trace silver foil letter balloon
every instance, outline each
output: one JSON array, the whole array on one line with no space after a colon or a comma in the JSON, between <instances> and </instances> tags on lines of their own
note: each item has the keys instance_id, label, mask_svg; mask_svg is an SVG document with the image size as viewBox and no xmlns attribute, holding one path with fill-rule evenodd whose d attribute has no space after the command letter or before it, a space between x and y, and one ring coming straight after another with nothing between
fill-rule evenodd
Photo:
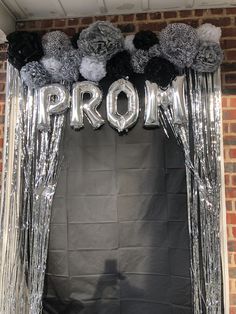
<instances>
[{"instance_id":1,"label":"silver foil letter balloon","mask_svg":"<svg viewBox=\"0 0 236 314\"><path fill-rule=\"evenodd\" d=\"M149 80L145 81L145 104L144 125L146 127L153 127L160 126L160 107L163 107L165 109L172 104L173 100L172 93L172 89L170 86L167 90L163 90L155 83L151 83Z\"/></svg>"},{"instance_id":2,"label":"silver foil letter balloon","mask_svg":"<svg viewBox=\"0 0 236 314\"><path fill-rule=\"evenodd\" d=\"M43 87L39 89L37 97L38 101L38 123L37 128L42 131L48 131L50 128L50 115L55 114L60 114L64 112L69 106L69 92L64 86L57 84L52 84Z\"/></svg>"},{"instance_id":3,"label":"silver foil letter balloon","mask_svg":"<svg viewBox=\"0 0 236 314\"><path fill-rule=\"evenodd\" d=\"M176 124L182 124L187 122L186 104L185 101L185 89L184 87L185 77L184 75L182 76L177 76L175 80L172 82L173 94L173 122Z\"/></svg>"},{"instance_id":4,"label":"silver foil letter balloon","mask_svg":"<svg viewBox=\"0 0 236 314\"><path fill-rule=\"evenodd\" d=\"M72 98L71 118L70 123L71 127L75 129L81 129L84 125L84 112L89 122L95 130L102 126L105 122L97 110L98 106L102 103L102 93L97 84L89 81L84 81L82 82L75 83L73 87ZM85 99L85 94L89 94L89 99Z\"/></svg>"},{"instance_id":5,"label":"silver foil letter balloon","mask_svg":"<svg viewBox=\"0 0 236 314\"><path fill-rule=\"evenodd\" d=\"M131 127L137 122L139 114L139 100L137 91L134 87L132 83L127 80L123 79L119 79L113 83L110 87L108 91L106 102L107 118L112 127L116 128L120 132L127 130ZM121 92L125 93L127 97L128 101L128 109L126 113L122 116L118 111L118 97Z\"/></svg>"}]
</instances>

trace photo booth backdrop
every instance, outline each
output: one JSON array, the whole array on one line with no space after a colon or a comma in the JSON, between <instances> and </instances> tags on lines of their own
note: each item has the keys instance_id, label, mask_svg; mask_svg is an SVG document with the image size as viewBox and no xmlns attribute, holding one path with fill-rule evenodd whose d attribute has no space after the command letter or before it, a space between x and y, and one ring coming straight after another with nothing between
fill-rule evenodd
<instances>
[{"instance_id":1,"label":"photo booth backdrop","mask_svg":"<svg viewBox=\"0 0 236 314\"><path fill-rule=\"evenodd\" d=\"M94 131L87 121L84 130L76 132L69 127L69 118L65 134L63 153L65 157L56 192L53 207L44 303L46 308L53 303L53 309L63 308L69 299L80 301L88 314L153 314L157 313L168 314L192 314L191 296L189 244L184 154L174 138L167 139L163 129L144 130L143 125L144 95L140 95L144 88L140 86L139 90L142 113L136 126L122 137L106 123L100 130ZM127 100L125 96L119 100L119 112L125 112ZM105 100L98 111L105 117Z\"/></svg>"},{"instance_id":2,"label":"photo booth backdrop","mask_svg":"<svg viewBox=\"0 0 236 314\"><path fill-rule=\"evenodd\" d=\"M225 63L222 67L223 73L223 92L235 89L234 80L234 35L234 24L232 24L235 17L234 9L213 9L211 10L202 10L178 12L171 12L133 15L117 17L106 17L116 23L120 23L124 31L133 32L133 24L139 29L147 27L148 28L155 27L155 31L159 27L164 27L160 24L171 22L178 20L196 25L210 18L213 23L223 26L223 36L222 43L226 51L225 59ZM235 264L234 259L235 246L234 233L233 234L235 217L234 208L234 182L233 177L234 167L234 137L235 131L234 126L235 122L234 117L235 97L231 96L223 96L224 122L225 146L226 170L227 202L228 216L229 252L230 273L231 301L233 306L235 301L234 294L235 289L234 268ZM65 29L69 34L73 34L74 28L78 29L91 22L94 18L86 18L82 19L77 19L22 22L18 24L18 28L30 30L39 30L46 31L55 28ZM4 99L5 67L6 63L2 60L1 65L1 114L3 119L4 109ZM1 56L5 58L5 47L1 45ZM3 135L1 125L1 137ZM224 17L221 15L228 15ZM234 309L232 305L232 312ZM128 28L127 24L130 24Z\"/></svg>"}]
</instances>

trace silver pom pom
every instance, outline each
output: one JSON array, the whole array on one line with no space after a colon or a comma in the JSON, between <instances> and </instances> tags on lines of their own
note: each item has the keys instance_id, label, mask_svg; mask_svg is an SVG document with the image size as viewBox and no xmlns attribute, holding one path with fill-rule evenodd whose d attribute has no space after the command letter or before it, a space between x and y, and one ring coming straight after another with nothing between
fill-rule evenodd
<instances>
[{"instance_id":1,"label":"silver pom pom","mask_svg":"<svg viewBox=\"0 0 236 314\"><path fill-rule=\"evenodd\" d=\"M79 77L79 67L81 63L82 58L80 52L76 49L69 49L71 50L65 52L62 57L61 60L62 65L61 72L61 79L71 83L77 81Z\"/></svg>"},{"instance_id":2,"label":"silver pom pom","mask_svg":"<svg viewBox=\"0 0 236 314\"><path fill-rule=\"evenodd\" d=\"M60 31L54 31L52 32L46 33L42 38L42 47L43 45L44 54L49 57L54 57L59 59L65 51L71 48L71 43L69 37L64 33Z\"/></svg>"},{"instance_id":3,"label":"silver pom pom","mask_svg":"<svg viewBox=\"0 0 236 314\"><path fill-rule=\"evenodd\" d=\"M223 60L223 52L219 44L218 43L210 42L201 42L201 44L198 53L195 58L193 63L192 66L193 69L199 72L212 72L216 71L218 67L219 67Z\"/></svg>"},{"instance_id":4,"label":"silver pom pom","mask_svg":"<svg viewBox=\"0 0 236 314\"><path fill-rule=\"evenodd\" d=\"M99 21L92 24L87 28L81 31L81 33L77 42L78 46L78 49L82 52L83 56L88 56L95 57L101 60L107 60L111 58L114 54L123 49L123 37L121 31L117 28L113 26L110 22Z\"/></svg>"},{"instance_id":5,"label":"silver pom pom","mask_svg":"<svg viewBox=\"0 0 236 314\"><path fill-rule=\"evenodd\" d=\"M182 23L172 23L174 24L169 24L166 28L161 31L160 36L160 44L162 51L164 57L171 62L181 68L190 67L198 51L199 41L196 30L190 26Z\"/></svg>"},{"instance_id":6,"label":"silver pom pom","mask_svg":"<svg viewBox=\"0 0 236 314\"><path fill-rule=\"evenodd\" d=\"M62 62L65 61L69 60L70 58L71 62L73 61L78 67L81 63L82 59L82 55L80 51L76 49L70 49L70 50L63 53L61 60Z\"/></svg>"},{"instance_id":7,"label":"silver pom pom","mask_svg":"<svg viewBox=\"0 0 236 314\"><path fill-rule=\"evenodd\" d=\"M156 57L160 57L161 55L161 48L159 44L156 44L150 48L149 51L149 57L151 58Z\"/></svg>"},{"instance_id":8,"label":"silver pom pom","mask_svg":"<svg viewBox=\"0 0 236 314\"><path fill-rule=\"evenodd\" d=\"M83 77L88 80L96 82L100 81L100 80L106 76L106 64L104 61L100 61L92 57L83 57L82 60L80 67L80 72Z\"/></svg>"},{"instance_id":9,"label":"silver pom pom","mask_svg":"<svg viewBox=\"0 0 236 314\"><path fill-rule=\"evenodd\" d=\"M61 70L62 64L60 61L53 57L43 57L40 62L50 75L51 75L53 82L60 82L61 80Z\"/></svg>"},{"instance_id":10,"label":"silver pom pom","mask_svg":"<svg viewBox=\"0 0 236 314\"><path fill-rule=\"evenodd\" d=\"M212 42L219 43L222 33L222 32L220 27L217 27L209 23L204 23L206 24L203 24L197 28L197 33L200 40L201 41L207 41Z\"/></svg>"},{"instance_id":11,"label":"silver pom pom","mask_svg":"<svg viewBox=\"0 0 236 314\"><path fill-rule=\"evenodd\" d=\"M149 52L147 50L143 50L139 49L131 56L131 62L133 69L135 73L144 73L144 69L150 58L149 57Z\"/></svg>"},{"instance_id":12,"label":"silver pom pom","mask_svg":"<svg viewBox=\"0 0 236 314\"><path fill-rule=\"evenodd\" d=\"M133 40L135 36L136 35L127 35L125 38L124 42L124 46L125 50L129 51L131 54L135 52L137 50L134 45Z\"/></svg>"},{"instance_id":13,"label":"silver pom pom","mask_svg":"<svg viewBox=\"0 0 236 314\"><path fill-rule=\"evenodd\" d=\"M51 82L51 78L49 74L45 69L42 64L36 61L35 61L27 63L25 66L23 66L20 72L22 80L28 87L33 88L39 88Z\"/></svg>"}]
</instances>

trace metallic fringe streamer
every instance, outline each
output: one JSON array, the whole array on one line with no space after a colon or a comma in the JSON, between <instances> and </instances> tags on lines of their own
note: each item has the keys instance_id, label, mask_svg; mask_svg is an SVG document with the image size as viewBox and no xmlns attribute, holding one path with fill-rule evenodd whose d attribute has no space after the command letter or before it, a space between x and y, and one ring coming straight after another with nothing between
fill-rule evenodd
<instances>
[{"instance_id":1,"label":"metallic fringe streamer","mask_svg":"<svg viewBox=\"0 0 236 314\"><path fill-rule=\"evenodd\" d=\"M200 74L190 70L186 70L186 111L188 115L188 121L181 124L174 124L172 107L162 109L162 125L167 133L169 127L180 144L183 148L185 156L188 202L189 229L191 252L191 271L193 295L193 305L195 314L220 314L224 313L222 298L223 298L220 238L221 168L220 167L221 158L220 149L221 139L220 135L221 111L221 100L220 73L208 74Z\"/></svg>"},{"instance_id":2,"label":"metallic fringe streamer","mask_svg":"<svg viewBox=\"0 0 236 314\"><path fill-rule=\"evenodd\" d=\"M0 218L0 314L40 314L42 309L42 297L47 255L51 208L57 182L60 165L60 147L63 135L65 115L55 115L52 119L51 132L38 132L37 127L37 105L35 92L27 89L22 85L17 72L12 66L8 64L7 85L5 135L4 164ZM190 70L186 70L186 111L188 120L178 124L174 123L172 106L163 106L160 113L162 125L167 135L170 128L179 143L183 148L185 156L188 202L189 231L191 254L191 268L194 314L222 314L224 311L222 307L222 280L220 238L220 196L221 182L220 159L220 99L221 94L219 73L209 74L198 74Z\"/></svg>"},{"instance_id":3,"label":"metallic fringe streamer","mask_svg":"<svg viewBox=\"0 0 236 314\"><path fill-rule=\"evenodd\" d=\"M56 187L60 165L60 146L62 141L64 130L65 115L57 115L52 118L51 132L38 132L37 127L37 112L36 93L22 86L17 72L12 66L8 65L6 120L4 166L2 199L0 216L1 220L0 246L1 252L0 287L0 314L40 314L42 309L42 299L48 247L49 229L52 202Z\"/></svg>"}]
</instances>

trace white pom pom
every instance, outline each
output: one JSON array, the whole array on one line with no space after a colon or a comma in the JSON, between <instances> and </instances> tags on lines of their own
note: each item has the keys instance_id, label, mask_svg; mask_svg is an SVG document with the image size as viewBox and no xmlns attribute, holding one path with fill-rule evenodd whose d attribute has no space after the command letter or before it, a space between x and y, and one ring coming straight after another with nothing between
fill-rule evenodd
<instances>
[{"instance_id":1,"label":"white pom pom","mask_svg":"<svg viewBox=\"0 0 236 314\"><path fill-rule=\"evenodd\" d=\"M219 43L222 33L221 28L219 27L217 27L209 23L206 23L197 28L197 33L200 40L201 41L206 41Z\"/></svg>"},{"instance_id":2,"label":"white pom pom","mask_svg":"<svg viewBox=\"0 0 236 314\"><path fill-rule=\"evenodd\" d=\"M82 60L80 67L80 72L83 77L88 80L90 80L96 82L100 81L100 80L106 76L106 65L103 61L99 61L92 57L83 57Z\"/></svg>"},{"instance_id":3,"label":"white pom pom","mask_svg":"<svg viewBox=\"0 0 236 314\"><path fill-rule=\"evenodd\" d=\"M133 38L134 40L135 35L127 35L125 38L124 42L124 46L125 50L127 50L131 53L135 52L136 50L136 49L133 43Z\"/></svg>"},{"instance_id":4,"label":"white pom pom","mask_svg":"<svg viewBox=\"0 0 236 314\"><path fill-rule=\"evenodd\" d=\"M62 66L62 63L55 58L53 57L43 57L40 62L43 66L48 72L52 77L53 80L57 82L58 82L62 79L60 71Z\"/></svg>"}]
</instances>

